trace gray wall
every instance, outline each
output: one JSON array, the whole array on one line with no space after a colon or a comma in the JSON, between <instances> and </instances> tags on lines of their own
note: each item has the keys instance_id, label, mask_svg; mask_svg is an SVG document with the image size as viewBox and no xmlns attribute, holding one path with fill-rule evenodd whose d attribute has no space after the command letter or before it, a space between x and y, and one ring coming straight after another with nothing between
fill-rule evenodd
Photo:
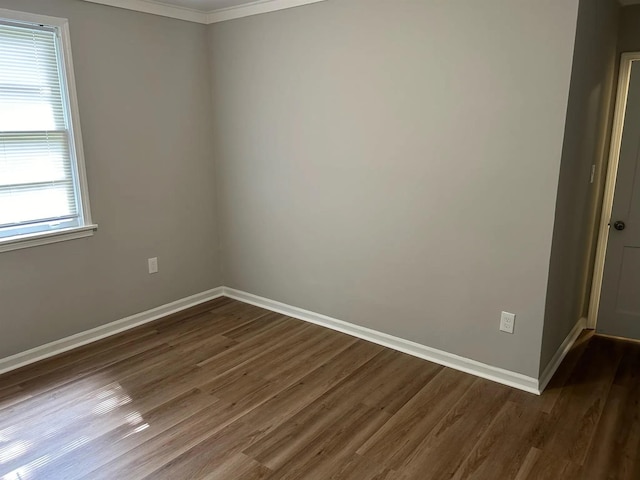
<instances>
[{"instance_id":1,"label":"gray wall","mask_svg":"<svg viewBox=\"0 0 640 480\"><path fill-rule=\"evenodd\" d=\"M0 0L0 7L69 18L93 216L100 228L94 237L0 254L0 358L217 286L221 284L214 208L215 196L211 136L211 110L205 26L73 0ZM159 256L161 273L152 277L147 274L147 257Z\"/></svg>"},{"instance_id":2,"label":"gray wall","mask_svg":"<svg viewBox=\"0 0 640 480\"><path fill-rule=\"evenodd\" d=\"M482 1L338 0L212 25L209 39L213 77L215 152L217 166L224 281L227 285L531 376L538 374L553 226L578 5L578 0L488 0ZM515 336L498 332L501 310L518 313Z\"/></svg>"},{"instance_id":3,"label":"gray wall","mask_svg":"<svg viewBox=\"0 0 640 480\"><path fill-rule=\"evenodd\" d=\"M578 17L573 67L560 175L547 298L540 367L542 372L580 317L587 317L605 177L614 101L614 84L617 76L618 58L616 50L620 8L614 0L581 0ZM596 165L594 184L590 183L592 165Z\"/></svg>"},{"instance_id":4,"label":"gray wall","mask_svg":"<svg viewBox=\"0 0 640 480\"><path fill-rule=\"evenodd\" d=\"M620 19L620 28L618 42L618 52L633 52L640 51L640 5L634 5L622 9Z\"/></svg>"}]
</instances>

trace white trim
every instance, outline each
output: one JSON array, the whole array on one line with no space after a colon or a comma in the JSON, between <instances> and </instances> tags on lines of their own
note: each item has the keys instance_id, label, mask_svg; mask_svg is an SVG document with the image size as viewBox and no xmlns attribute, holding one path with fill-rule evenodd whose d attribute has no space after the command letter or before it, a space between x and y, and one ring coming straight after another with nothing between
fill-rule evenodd
<instances>
[{"instance_id":1,"label":"white trim","mask_svg":"<svg viewBox=\"0 0 640 480\"><path fill-rule=\"evenodd\" d=\"M61 73L64 92L66 94L69 110L69 120L70 124L69 133L71 137L70 145L72 150L71 154L72 165L76 170L77 187L79 190L81 214L84 225L93 225L91 211L88 184L86 173L85 159L80 118L79 106L76 86L70 34L69 23L67 19L59 19L63 22L59 26L62 62L64 66Z\"/></svg>"},{"instance_id":2,"label":"white trim","mask_svg":"<svg viewBox=\"0 0 640 480\"><path fill-rule=\"evenodd\" d=\"M245 292L226 287L218 287L111 323L52 342L0 360L0 375L8 372L154 321L166 316L223 296L337 331L441 365L531 393L540 395L585 326L586 318L580 320L556 353L542 375L541 380L429 347L384 333Z\"/></svg>"},{"instance_id":3,"label":"white trim","mask_svg":"<svg viewBox=\"0 0 640 480\"><path fill-rule=\"evenodd\" d=\"M230 288L223 287L224 295L230 298L334 330L359 338L426 360L531 393L539 395L541 393L537 379L429 347L368 328L353 324L279 302Z\"/></svg>"},{"instance_id":4,"label":"white trim","mask_svg":"<svg viewBox=\"0 0 640 480\"><path fill-rule=\"evenodd\" d=\"M62 90L64 111L68 127L71 168L74 174L74 188L79 209L78 213L80 226L72 228L30 235L12 237L0 241L0 252L25 248L91 236L97 227L92 220L81 128L80 117L76 87L70 35L69 23L68 19L5 9L0 9L0 18L33 25L41 24L54 27L56 32L59 68Z\"/></svg>"},{"instance_id":5,"label":"white trim","mask_svg":"<svg viewBox=\"0 0 640 480\"><path fill-rule=\"evenodd\" d=\"M568 353L582 332L586 329L587 324L587 320L584 316L576 324L560 346L542 373L539 380L539 388L540 392L544 391L557 370Z\"/></svg>"},{"instance_id":6,"label":"white trim","mask_svg":"<svg viewBox=\"0 0 640 480\"><path fill-rule=\"evenodd\" d=\"M212 24L229 20L281 10L321 2L327 0L260 0L241 5L208 11L197 10L184 7L180 7L153 0L86 0L84 1L120 8L167 17L204 24Z\"/></svg>"},{"instance_id":7,"label":"white trim","mask_svg":"<svg viewBox=\"0 0 640 480\"><path fill-rule=\"evenodd\" d=\"M602 337L611 339L623 342L628 342L638 344L640 344L640 339L631 338L627 337L622 337L614 335L610 335L602 333L598 333L598 337Z\"/></svg>"},{"instance_id":8,"label":"white trim","mask_svg":"<svg viewBox=\"0 0 640 480\"><path fill-rule=\"evenodd\" d=\"M99 226L95 225L87 225L87 226L56 230L40 233L15 237L10 237L4 240L0 239L0 253L10 251L61 242L92 236Z\"/></svg>"},{"instance_id":9,"label":"white trim","mask_svg":"<svg viewBox=\"0 0 640 480\"><path fill-rule=\"evenodd\" d=\"M25 12L6 9L0 9L0 18L3 18L29 24L41 24L60 28L67 24L69 20L62 18L49 16Z\"/></svg>"},{"instance_id":10,"label":"white trim","mask_svg":"<svg viewBox=\"0 0 640 480\"><path fill-rule=\"evenodd\" d=\"M81 333L64 338L0 360L0 374L5 373L85 345L148 323L166 316L223 296L223 288L219 287L214 289L190 296L116 321Z\"/></svg>"},{"instance_id":11,"label":"white trim","mask_svg":"<svg viewBox=\"0 0 640 480\"><path fill-rule=\"evenodd\" d=\"M207 24L212 24L239 18L282 10L320 2L325 0L261 0L251 3L212 11L207 14Z\"/></svg>"},{"instance_id":12,"label":"white trim","mask_svg":"<svg viewBox=\"0 0 640 480\"><path fill-rule=\"evenodd\" d=\"M172 18L203 24L207 24L207 12L200 11L166 4L150 0L83 0L88 2L110 6L130 10Z\"/></svg>"},{"instance_id":13,"label":"white trim","mask_svg":"<svg viewBox=\"0 0 640 480\"><path fill-rule=\"evenodd\" d=\"M623 54L621 60L614 120L613 126L609 159L603 202L592 285L587 324L587 328L596 329L603 278L611 217L615 192L624 121L625 118L632 62L640 60L640 52Z\"/></svg>"}]
</instances>

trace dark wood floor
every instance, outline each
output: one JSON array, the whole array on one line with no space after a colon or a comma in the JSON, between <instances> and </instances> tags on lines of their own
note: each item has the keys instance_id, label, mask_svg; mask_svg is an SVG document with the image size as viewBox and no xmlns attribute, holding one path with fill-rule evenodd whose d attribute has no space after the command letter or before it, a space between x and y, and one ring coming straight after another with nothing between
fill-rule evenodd
<instances>
[{"instance_id":1,"label":"dark wood floor","mask_svg":"<svg viewBox=\"0 0 640 480\"><path fill-rule=\"evenodd\" d=\"M639 447L640 443L640 345L583 334L545 393L540 398L335 332L223 298L196 308L0 377L0 480L244 479L471 479L640 479Z\"/></svg>"}]
</instances>

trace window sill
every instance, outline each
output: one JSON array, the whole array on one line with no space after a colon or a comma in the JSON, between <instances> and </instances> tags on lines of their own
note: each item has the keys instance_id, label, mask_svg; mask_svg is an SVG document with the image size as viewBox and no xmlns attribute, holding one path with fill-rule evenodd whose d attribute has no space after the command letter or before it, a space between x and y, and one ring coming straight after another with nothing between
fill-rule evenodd
<instances>
[{"instance_id":1,"label":"window sill","mask_svg":"<svg viewBox=\"0 0 640 480\"><path fill-rule=\"evenodd\" d=\"M19 236L20 237L10 237L6 239L0 239L0 253L15 250L72 240L92 236L99 226L96 225L87 225L87 226L64 229L50 232Z\"/></svg>"}]
</instances>

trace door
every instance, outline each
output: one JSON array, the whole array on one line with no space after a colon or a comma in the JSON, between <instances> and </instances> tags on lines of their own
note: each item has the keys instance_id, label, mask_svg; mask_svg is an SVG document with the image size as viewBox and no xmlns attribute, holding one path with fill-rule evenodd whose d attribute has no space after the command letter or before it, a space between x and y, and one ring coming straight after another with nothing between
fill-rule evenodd
<instances>
[{"instance_id":1,"label":"door","mask_svg":"<svg viewBox=\"0 0 640 480\"><path fill-rule=\"evenodd\" d=\"M619 160L608 237L597 327L599 333L636 339L640 339L640 59L631 62L628 93L620 146Z\"/></svg>"}]
</instances>

